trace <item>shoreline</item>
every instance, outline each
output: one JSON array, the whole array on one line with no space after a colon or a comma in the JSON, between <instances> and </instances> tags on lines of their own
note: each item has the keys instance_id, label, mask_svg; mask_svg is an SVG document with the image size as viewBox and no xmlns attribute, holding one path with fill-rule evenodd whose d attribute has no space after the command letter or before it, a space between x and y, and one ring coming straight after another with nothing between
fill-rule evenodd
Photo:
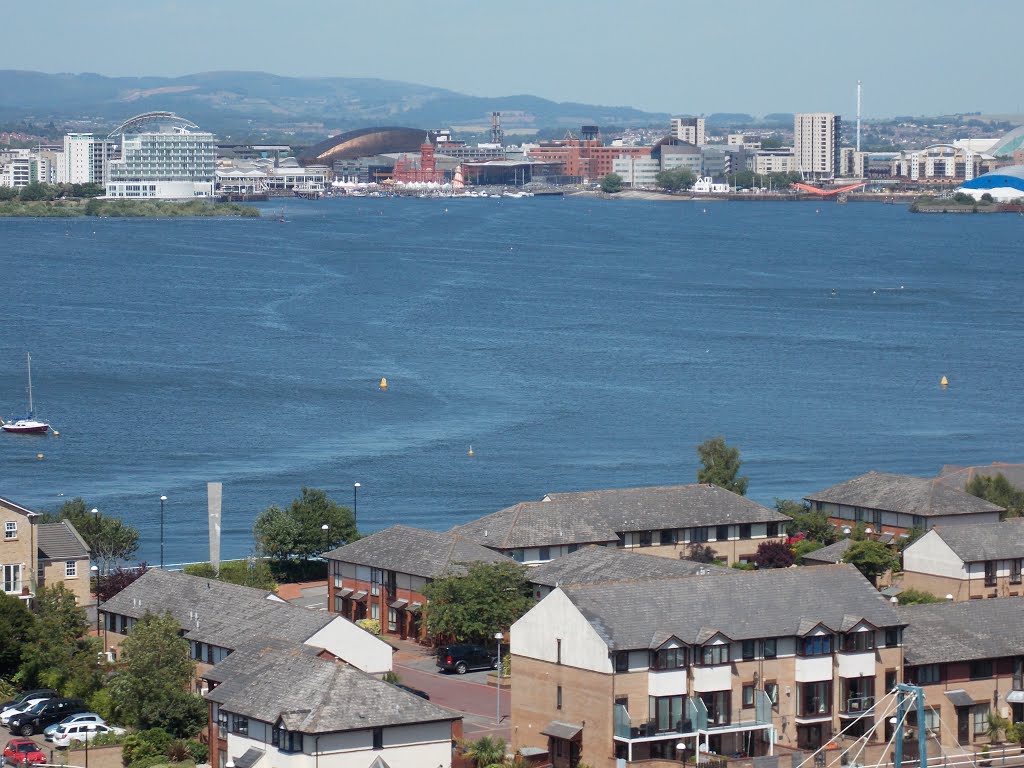
<instances>
[{"instance_id":1,"label":"shoreline","mask_svg":"<svg viewBox=\"0 0 1024 768\"><path fill-rule=\"evenodd\" d=\"M220 217L259 218L261 214L258 208L237 203L227 203L202 200L187 200L177 201L165 200L79 198L64 200L42 201L30 201L12 200L0 202L0 218L70 218L89 217L112 218L197 218Z\"/></svg>"}]
</instances>

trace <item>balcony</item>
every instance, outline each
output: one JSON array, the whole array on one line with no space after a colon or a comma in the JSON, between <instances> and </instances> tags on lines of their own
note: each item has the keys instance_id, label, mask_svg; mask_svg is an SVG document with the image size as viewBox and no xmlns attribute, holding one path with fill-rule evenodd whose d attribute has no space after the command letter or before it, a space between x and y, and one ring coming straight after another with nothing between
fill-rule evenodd
<instances>
[{"instance_id":1,"label":"balcony","mask_svg":"<svg viewBox=\"0 0 1024 768\"><path fill-rule=\"evenodd\" d=\"M675 737L684 734L691 734L695 732L692 721L685 719L678 720L673 723L664 723L659 727L657 720L633 720L625 706L618 704L614 708L614 735L616 739L627 741L642 741L663 738Z\"/></svg>"},{"instance_id":2,"label":"balcony","mask_svg":"<svg viewBox=\"0 0 1024 768\"><path fill-rule=\"evenodd\" d=\"M714 717L710 717L704 702L698 697L687 697L685 717L674 721L660 723L656 720L632 718L624 705L614 705L614 740L632 744L700 734L731 733L755 730L766 730L772 728L772 704L765 692L758 689L755 693L754 707L720 712Z\"/></svg>"},{"instance_id":3,"label":"balcony","mask_svg":"<svg viewBox=\"0 0 1024 768\"><path fill-rule=\"evenodd\" d=\"M840 716L846 716L859 717L864 713L872 709L875 703L875 697L871 695L863 696L852 696L840 702Z\"/></svg>"}]
</instances>

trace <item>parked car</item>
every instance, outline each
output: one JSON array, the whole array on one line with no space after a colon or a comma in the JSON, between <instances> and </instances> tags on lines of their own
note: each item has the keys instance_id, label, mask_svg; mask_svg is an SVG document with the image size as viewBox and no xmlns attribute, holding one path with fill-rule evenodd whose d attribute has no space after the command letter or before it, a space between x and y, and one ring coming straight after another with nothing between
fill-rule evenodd
<instances>
[{"instance_id":1,"label":"parked car","mask_svg":"<svg viewBox=\"0 0 1024 768\"><path fill-rule=\"evenodd\" d=\"M4 766L28 766L34 764L46 764L46 756L31 739L12 739L5 745L2 755L2 762Z\"/></svg>"},{"instance_id":2,"label":"parked car","mask_svg":"<svg viewBox=\"0 0 1024 768\"><path fill-rule=\"evenodd\" d=\"M463 674L472 669L497 669L497 657L482 646L473 644L441 646L438 650L436 664L442 671L449 672L453 671L459 674Z\"/></svg>"},{"instance_id":3,"label":"parked car","mask_svg":"<svg viewBox=\"0 0 1024 768\"><path fill-rule=\"evenodd\" d=\"M105 720L97 713L89 712L74 714L69 715L59 722L48 726L44 729L43 734L46 740L50 740L53 733L59 728L65 725L80 724L84 723L105 724Z\"/></svg>"},{"instance_id":4,"label":"parked car","mask_svg":"<svg viewBox=\"0 0 1024 768\"><path fill-rule=\"evenodd\" d=\"M69 715L85 712L86 708L84 701L76 698L54 698L40 703L30 711L13 715L10 719L8 725L12 733L16 733L26 737L42 731L49 725L59 722Z\"/></svg>"},{"instance_id":5,"label":"parked car","mask_svg":"<svg viewBox=\"0 0 1024 768\"><path fill-rule=\"evenodd\" d=\"M20 704L8 708L0 712L0 725L9 726L11 718L21 713L27 712L35 708L52 699L52 696L39 696L28 699Z\"/></svg>"},{"instance_id":6,"label":"parked car","mask_svg":"<svg viewBox=\"0 0 1024 768\"><path fill-rule=\"evenodd\" d=\"M12 700L0 703L0 712L10 708L18 706L33 698L37 699L47 697L57 697L57 692L51 689L33 689L35 690L24 691Z\"/></svg>"},{"instance_id":7,"label":"parked car","mask_svg":"<svg viewBox=\"0 0 1024 768\"><path fill-rule=\"evenodd\" d=\"M51 740L55 747L68 747L73 742L83 742L90 741L100 734L111 734L120 735L125 733L125 729L100 723L78 723L65 726L63 724L53 735Z\"/></svg>"},{"instance_id":8,"label":"parked car","mask_svg":"<svg viewBox=\"0 0 1024 768\"><path fill-rule=\"evenodd\" d=\"M418 689L399 683L394 683L395 687L399 688L407 692L426 700L431 699L428 693L422 690Z\"/></svg>"}]
</instances>

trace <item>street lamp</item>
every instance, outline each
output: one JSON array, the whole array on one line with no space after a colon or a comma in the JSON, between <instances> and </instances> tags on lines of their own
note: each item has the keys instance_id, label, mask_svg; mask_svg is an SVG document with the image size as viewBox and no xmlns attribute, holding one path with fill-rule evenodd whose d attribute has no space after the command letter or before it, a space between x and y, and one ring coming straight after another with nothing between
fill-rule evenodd
<instances>
[{"instance_id":1,"label":"street lamp","mask_svg":"<svg viewBox=\"0 0 1024 768\"><path fill-rule=\"evenodd\" d=\"M358 528L357 527L357 509L358 491L362 484L356 481L353 486L353 519L354 527Z\"/></svg>"},{"instance_id":2,"label":"street lamp","mask_svg":"<svg viewBox=\"0 0 1024 768\"><path fill-rule=\"evenodd\" d=\"M96 627L97 637L100 637L100 622L99 605L100 601L99 590L99 567L93 564L90 569L91 574L95 582L96 610Z\"/></svg>"},{"instance_id":3,"label":"street lamp","mask_svg":"<svg viewBox=\"0 0 1024 768\"><path fill-rule=\"evenodd\" d=\"M328 551L329 545L329 530L330 526L326 523L321 526L321 529L324 533L324 552Z\"/></svg>"},{"instance_id":4,"label":"street lamp","mask_svg":"<svg viewBox=\"0 0 1024 768\"><path fill-rule=\"evenodd\" d=\"M503 633L499 631L494 634L497 644L497 669L498 675L496 689L496 724L500 724L500 699L502 682L502 674L503 668L501 654L501 646L503 638Z\"/></svg>"},{"instance_id":5,"label":"street lamp","mask_svg":"<svg viewBox=\"0 0 1024 768\"><path fill-rule=\"evenodd\" d=\"M160 500L161 507L160 516L160 568L164 569L164 522L165 506L167 499L166 495L161 495Z\"/></svg>"}]
</instances>

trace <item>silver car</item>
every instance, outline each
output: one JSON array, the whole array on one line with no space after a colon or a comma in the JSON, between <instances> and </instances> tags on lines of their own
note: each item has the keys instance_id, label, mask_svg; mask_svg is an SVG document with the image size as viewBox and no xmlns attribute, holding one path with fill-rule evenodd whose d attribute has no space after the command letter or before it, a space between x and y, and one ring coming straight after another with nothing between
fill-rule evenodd
<instances>
[{"instance_id":1,"label":"silver car","mask_svg":"<svg viewBox=\"0 0 1024 768\"><path fill-rule=\"evenodd\" d=\"M67 725L87 723L101 724L105 724L105 720L96 713L89 712L69 715L58 723L53 724L45 728L43 732L44 736L47 741L51 741L54 732L63 726Z\"/></svg>"}]
</instances>

